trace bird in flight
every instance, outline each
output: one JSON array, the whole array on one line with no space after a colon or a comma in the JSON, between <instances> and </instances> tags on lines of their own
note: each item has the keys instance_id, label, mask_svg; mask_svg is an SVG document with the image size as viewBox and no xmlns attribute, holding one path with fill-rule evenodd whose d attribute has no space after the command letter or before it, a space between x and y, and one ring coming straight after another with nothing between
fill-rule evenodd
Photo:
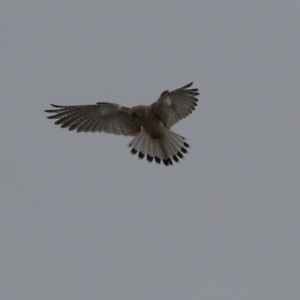
<instances>
[{"instance_id":1,"label":"bird in flight","mask_svg":"<svg viewBox=\"0 0 300 300\"><path fill-rule=\"evenodd\" d=\"M128 146L132 147L131 154L137 154L140 159L146 157L149 162L154 161L159 164L163 162L165 166L172 165L172 160L176 162L183 158L189 146L186 142L184 137L175 133L170 130L174 124L191 114L197 104L198 89L189 88L194 84L190 83L181 88L171 91L164 91L160 96L158 100L149 106L140 105L129 108L113 103L99 102L93 105L85 105L65 106L50 104L56 109L46 110L44 111L52 114L48 119L58 119L55 123L63 128L67 128L79 132L103 132L134 137Z\"/></svg>"}]
</instances>

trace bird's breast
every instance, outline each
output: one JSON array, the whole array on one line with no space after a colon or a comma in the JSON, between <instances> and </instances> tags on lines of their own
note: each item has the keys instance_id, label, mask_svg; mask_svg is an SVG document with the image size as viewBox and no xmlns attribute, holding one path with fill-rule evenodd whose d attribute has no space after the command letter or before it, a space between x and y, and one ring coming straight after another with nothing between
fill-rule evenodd
<instances>
[{"instance_id":1,"label":"bird's breast","mask_svg":"<svg viewBox=\"0 0 300 300\"><path fill-rule=\"evenodd\" d=\"M151 137L155 139L159 139L163 137L163 134L165 129L163 124L162 123L154 114L150 113L141 118L141 125L144 129Z\"/></svg>"}]
</instances>

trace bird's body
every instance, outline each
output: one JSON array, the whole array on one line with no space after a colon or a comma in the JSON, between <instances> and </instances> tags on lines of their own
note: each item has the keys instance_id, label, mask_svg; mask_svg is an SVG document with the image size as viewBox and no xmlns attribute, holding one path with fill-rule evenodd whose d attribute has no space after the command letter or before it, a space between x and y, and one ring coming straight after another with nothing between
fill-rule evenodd
<instances>
[{"instance_id":1,"label":"bird's body","mask_svg":"<svg viewBox=\"0 0 300 300\"><path fill-rule=\"evenodd\" d=\"M65 106L51 105L58 109L45 111L55 114L47 118L59 120L54 123L59 124L64 128L66 127L70 130L77 130L77 132L91 132L102 131L109 133L135 136L133 140L129 144L132 148L131 153L136 154L142 159L146 154L149 163L154 159L158 164L162 160L165 165L172 165L172 158L175 162L179 162L179 158L183 158L183 153L187 153L186 148L190 146L185 142L185 138L171 131L171 127L177 122L190 114L197 104L198 89L186 89L193 84L191 83L181 88L170 92L166 91L162 93L158 100L150 106L140 105L129 108L123 107L117 104L104 102L100 102L95 105Z\"/></svg>"},{"instance_id":2,"label":"bird's body","mask_svg":"<svg viewBox=\"0 0 300 300\"><path fill-rule=\"evenodd\" d=\"M128 112L129 116L134 118L134 114L139 113L140 113L141 117L135 117L134 121L136 121L152 138L157 139L161 138L162 132L162 121L156 116L155 115L151 109L150 106L139 105L134 107Z\"/></svg>"}]
</instances>

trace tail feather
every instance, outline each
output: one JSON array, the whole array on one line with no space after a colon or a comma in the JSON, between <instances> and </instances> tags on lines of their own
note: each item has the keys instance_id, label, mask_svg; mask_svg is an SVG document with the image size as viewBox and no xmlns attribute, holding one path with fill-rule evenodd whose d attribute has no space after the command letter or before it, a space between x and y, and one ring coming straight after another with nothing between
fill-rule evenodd
<instances>
[{"instance_id":1,"label":"tail feather","mask_svg":"<svg viewBox=\"0 0 300 300\"><path fill-rule=\"evenodd\" d=\"M140 150L138 150L140 147L144 138L144 134L142 133L145 131L143 131L138 135L130 142L128 146L131 147L132 147L131 153L134 154L135 154Z\"/></svg>"},{"instance_id":2,"label":"tail feather","mask_svg":"<svg viewBox=\"0 0 300 300\"><path fill-rule=\"evenodd\" d=\"M152 146L151 148L151 143L152 143L151 139L150 139L146 137L145 137L141 146L140 152L145 153L143 154L148 154L149 151L149 155L150 154L153 148Z\"/></svg>"},{"instance_id":3,"label":"tail feather","mask_svg":"<svg viewBox=\"0 0 300 300\"><path fill-rule=\"evenodd\" d=\"M138 157L142 159L146 156L148 162L152 162L154 159L159 165L161 161L167 166L172 165L174 161L178 163L179 159L183 159L184 157L182 153L187 153L186 149L190 146L185 142L185 138L173 132L166 129L163 137L159 139L155 139L148 135L148 133L144 130L130 142L129 146L132 147L131 154L137 154L138 152Z\"/></svg>"},{"instance_id":4,"label":"tail feather","mask_svg":"<svg viewBox=\"0 0 300 300\"><path fill-rule=\"evenodd\" d=\"M167 140L159 139L158 141L161 152L161 157L163 162L166 166L170 164L171 166L172 164L172 160L170 158L170 153L172 153L172 149L171 148L166 141Z\"/></svg>"}]
</instances>

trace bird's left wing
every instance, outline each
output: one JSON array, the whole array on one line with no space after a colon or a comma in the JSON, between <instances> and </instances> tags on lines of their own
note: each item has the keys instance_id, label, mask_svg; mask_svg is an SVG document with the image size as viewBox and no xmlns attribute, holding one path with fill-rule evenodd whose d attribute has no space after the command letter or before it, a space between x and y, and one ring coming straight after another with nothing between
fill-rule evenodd
<instances>
[{"instance_id":1,"label":"bird's left wing","mask_svg":"<svg viewBox=\"0 0 300 300\"><path fill-rule=\"evenodd\" d=\"M45 112L54 114L48 117L50 119L59 119L54 123L64 128L69 128L69 130L75 130L78 132L103 132L128 136L126 135L134 136L138 134L141 130L140 126L130 119L128 115L129 108L124 107L113 103L100 102L93 105L63 106L50 104L56 109L46 110Z\"/></svg>"},{"instance_id":2,"label":"bird's left wing","mask_svg":"<svg viewBox=\"0 0 300 300\"><path fill-rule=\"evenodd\" d=\"M198 99L196 98L199 94L197 89L187 89L194 83L191 83L183 87L170 92L165 90L161 95L157 101L150 106L154 114L169 128L182 119L186 117L191 114L197 104Z\"/></svg>"}]
</instances>

